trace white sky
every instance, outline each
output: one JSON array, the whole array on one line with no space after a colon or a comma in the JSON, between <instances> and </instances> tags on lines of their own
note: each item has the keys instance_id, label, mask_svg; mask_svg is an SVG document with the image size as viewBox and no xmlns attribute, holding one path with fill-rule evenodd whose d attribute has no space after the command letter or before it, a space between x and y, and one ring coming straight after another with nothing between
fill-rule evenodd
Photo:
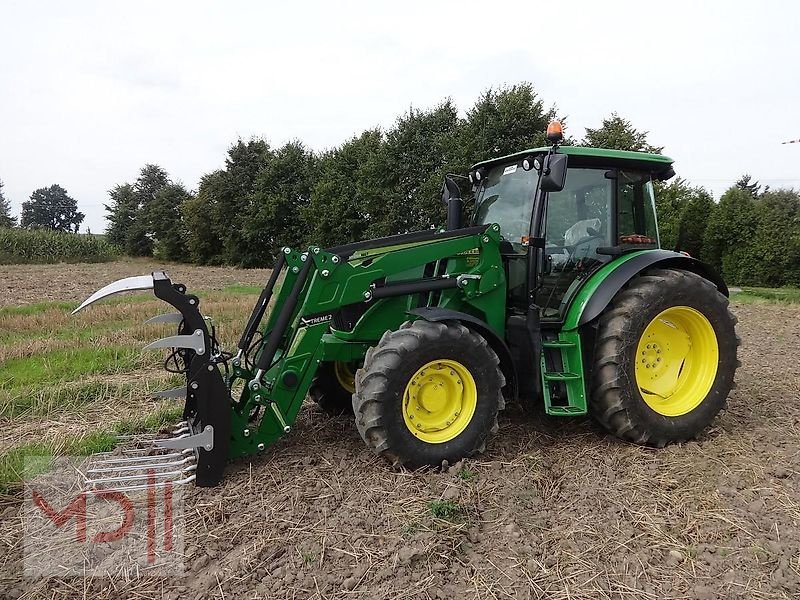
<instances>
[{"instance_id":1,"label":"white sky","mask_svg":"<svg viewBox=\"0 0 800 600\"><path fill-rule=\"evenodd\" d=\"M569 133L578 137L614 110L651 134L649 140L675 159L678 174L719 194L746 170L763 183L800 187L800 144L780 145L782 141L800 138L800 2L613 2L417 2L213 2L3 1L0 5L0 176L16 213L34 189L59 183L77 200L92 232L103 231L105 193L115 184L133 180L144 163L155 162L193 190L201 175L222 166L227 147L239 137L264 136L275 146L296 137L316 149L334 146L369 127L390 124L409 106L430 107L449 95L464 112L487 87L530 80L548 105L555 103L568 118Z\"/></svg>"}]
</instances>

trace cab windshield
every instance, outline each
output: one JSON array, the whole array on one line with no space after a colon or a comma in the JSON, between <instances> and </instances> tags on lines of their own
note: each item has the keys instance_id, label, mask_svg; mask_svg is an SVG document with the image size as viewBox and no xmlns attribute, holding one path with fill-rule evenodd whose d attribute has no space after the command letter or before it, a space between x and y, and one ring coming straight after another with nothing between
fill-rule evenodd
<instances>
[{"instance_id":1,"label":"cab windshield","mask_svg":"<svg viewBox=\"0 0 800 600\"><path fill-rule=\"evenodd\" d=\"M500 224L502 237L517 248L522 246L522 238L529 235L531 215L538 174L535 170L526 171L517 163L495 167L489 170L484 184L479 189L476 198L476 210L474 220L475 225L494 223Z\"/></svg>"}]
</instances>

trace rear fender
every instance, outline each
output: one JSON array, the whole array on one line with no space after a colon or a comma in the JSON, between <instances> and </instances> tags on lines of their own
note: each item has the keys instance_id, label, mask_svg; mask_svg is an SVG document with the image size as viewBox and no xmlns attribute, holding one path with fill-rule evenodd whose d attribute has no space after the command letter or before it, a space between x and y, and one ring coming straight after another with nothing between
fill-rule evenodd
<instances>
[{"instance_id":1,"label":"rear fender","mask_svg":"<svg viewBox=\"0 0 800 600\"><path fill-rule=\"evenodd\" d=\"M729 293L725 283L712 267L696 259L681 253L665 250L647 250L625 256L610 263L591 276L577 294L568 309L564 325L565 330L575 329L593 321L603 312L617 293L634 277L646 270L653 267L681 269L695 273L715 284L720 292L727 297Z\"/></svg>"}]
</instances>

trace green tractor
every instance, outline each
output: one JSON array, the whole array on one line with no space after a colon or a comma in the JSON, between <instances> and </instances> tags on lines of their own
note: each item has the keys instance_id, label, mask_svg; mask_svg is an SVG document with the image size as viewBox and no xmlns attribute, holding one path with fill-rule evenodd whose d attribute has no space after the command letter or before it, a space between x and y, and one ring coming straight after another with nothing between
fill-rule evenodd
<instances>
[{"instance_id":1,"label":"green tractor","mask_svg":"<svg viewBox=\"0 0 800 600\"><path fill-rule=\"evenodd\" d=\"M185 398L184 419L171 438L156 441L152 450L129 450L102 460L87 476L88 487L130 489L157 481L158 485L190 482L209 487L220 483L228 459L259 453L290 430L307 395L329 413L353 412L359 433L368 447L392 463L414 468L452 463L480 452L497 428L497 415L509 401L542 406L547 414L568 417L591 414L606 430L627 441L658 447L691 439L703 431L722 408L735 380L738 341L725 283L711 268L686 254L660 248L653 183L673 177L672 160L662 155L560 145L560 125L547 128L550 145L475 164L469 173L476 202L466 224L459 185L449 176L442 187L447 209L447 229L414 232L327 248L283 249L233 353L222 350L196 298L161 272L120 280L98 291L75 310L122 290L149 289L177 310L150 320L177 324L178 333L148 346L172 349L171 358L186 376L186 385L156 395Z\"/></svg>"}]
</instances>

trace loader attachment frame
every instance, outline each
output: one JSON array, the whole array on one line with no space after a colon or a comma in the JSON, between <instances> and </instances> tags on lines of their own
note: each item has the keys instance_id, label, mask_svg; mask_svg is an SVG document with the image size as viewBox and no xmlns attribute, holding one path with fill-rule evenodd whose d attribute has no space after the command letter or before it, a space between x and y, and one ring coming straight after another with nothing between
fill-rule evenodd
<instances>
[{"instance_id":1,"label":"loader attachment frame","mask_svg":"<svg viewBox=\"0 0 800 600\"><path fill-rule=\"evenodd\" d=\"M173 358L187 378L185 387L153 393L155 397L170 398L185 398L183 420L174 431L175 438L153 440L153 448L135 460L123 463L115 456L93 464L90 471L104 473L102 478L87 476L86 486L122 490L137 489L147 481L148 471L172 463L160 459L159 449L188 451L178 471L166 471L175 477L163 480L158 484L195 482L199 487L216 486L222 479L229 450L231 421L227 387L218 366L230 356L222 352L213 333L199 309L199 297L187 293L184 285L171 282L165 272L157 271L150 275L126 278L108 285L91 296L75 310L74 314L91 304L106 297L127 291L152 289L155 296L171 305L178 312L154 317L148 323L177 323L177 335L166 337L150 344L145 349L172 348Z\"/></svg>"},{"instance_id":2,"label":"loader attachment frame","mask_svg":"<svg viewBox=\"0 0 800 600\"><path fill-rule=\"evenodd\" d=\"M172 306L183 316L178 328L178 337L190 335L202 340L201 346L176 348L182 357L186 375L186 398L183 417L190 429L190 435L178 444L160 446L174 449L195 448L197 453L196 483L199 487L214 486L221 481L228 456L230 437L230 413L227 400L229 395L218 365L226 359L199 309L200 302L197 297L186 293L184 285L174 285L164 272L153 272L154 295Z\"/></svg>"}]
</instances>

